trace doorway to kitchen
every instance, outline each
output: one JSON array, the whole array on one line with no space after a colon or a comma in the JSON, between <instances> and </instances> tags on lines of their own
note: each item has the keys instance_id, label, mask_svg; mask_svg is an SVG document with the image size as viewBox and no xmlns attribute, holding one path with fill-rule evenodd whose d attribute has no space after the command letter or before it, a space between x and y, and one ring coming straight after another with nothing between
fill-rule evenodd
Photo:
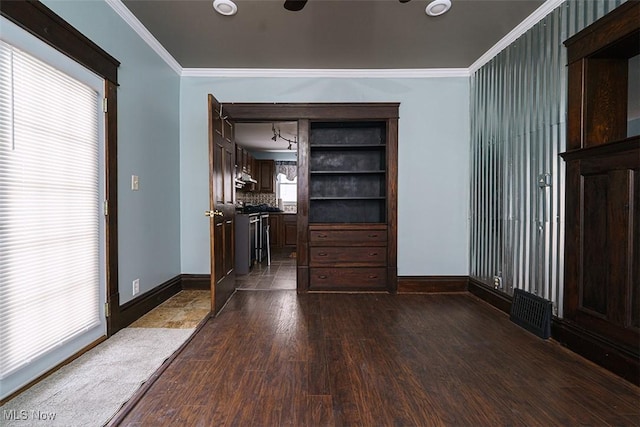
<instances>
[{"instance_id":1,"label":"doorway to kitchen","mask_svg":"<svg viewBox=\"0 0 640 427\"><path fill-rule=\"evenodd\" d=\"M235 120L234 135L236 160L235 179L236 227L236 290L296 290L297 201L297 189L298 125L297 120L280 120L248 119L250 120Z\"/></svg>"}]
</instances>

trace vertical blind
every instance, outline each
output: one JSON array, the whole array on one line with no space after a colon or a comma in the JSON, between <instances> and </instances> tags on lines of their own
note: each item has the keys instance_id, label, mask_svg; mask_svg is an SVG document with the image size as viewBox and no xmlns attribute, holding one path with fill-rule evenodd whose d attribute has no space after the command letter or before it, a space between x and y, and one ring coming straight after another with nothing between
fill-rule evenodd
<instances>
[{"instance_id":1,"label":"vertical blind","mask_svg":"<svg viewBox=\"0 0 640 427\"><path fill-rule=\"evenodd\" d=\"M0 41L0 381L100 323L101 310L100 303L101 275L99 226L99 152L98 93L90 87L7 43Z\"/></svg>"}]
</instances>

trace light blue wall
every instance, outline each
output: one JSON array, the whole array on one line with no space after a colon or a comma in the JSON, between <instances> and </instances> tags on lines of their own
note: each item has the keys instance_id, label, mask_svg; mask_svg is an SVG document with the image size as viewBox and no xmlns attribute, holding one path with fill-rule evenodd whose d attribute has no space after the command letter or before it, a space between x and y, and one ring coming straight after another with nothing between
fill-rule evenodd
<instances>
[{"instance_id":1,"label":"light blue wall","mask_svg":"<svg viewBox=\"0 0 640 427\"><path fill-rule=\"evenodd\" d=\"M188 77L181 80L180 184L182 272L195 274L210 273L209 246L209 220L202 214L208 207L208 175L207 94L212 93L220 102L400 102L399 143L399 200L398 275L468 275L469 130L469 78L388 79L278 78L214 78Z\"/></svg>"},{"instance_id":2,"label":"light blue wall","mask_svg":"<svg viewBox=\"0 0 640 427\"><path fill-rule=\"evenodd\" d=\"M141 294L180 274L180 242L179 105L180 77L102 0L64 1L43 0L43 3L107 52L120 61L118 97L118 234L120 303L124 303L132 299L132 281L139 277ZM139 175L140 191L130 191L131 174Z\"/></svg>"}]
</instances>

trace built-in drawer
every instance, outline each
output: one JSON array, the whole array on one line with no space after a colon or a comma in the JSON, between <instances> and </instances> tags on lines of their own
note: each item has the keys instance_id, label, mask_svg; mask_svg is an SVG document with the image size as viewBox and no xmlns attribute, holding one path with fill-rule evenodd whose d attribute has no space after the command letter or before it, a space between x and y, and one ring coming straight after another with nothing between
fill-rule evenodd
<instances>
[{"instance_id":1,"label":"built-in drawer","mask_svg":"<svg viewBox=\"0 0 640 427\"><path fill-rule=\"evenodd\" d=\"M387 238L387 230L310 230L309 235L309 240L311 245L336 245L347 244L351 245L355 244L372 245L386 244Z\"/></svg>"},{"instance_id":2,"label":"built-in drawer","mask_svg":"<svg viewBox=\"0 0 640 427\"><path fill-rule=\"evenodd\" d=\"M385 289L387 284L386 275L386 268L310 268L310 275L309 290L378 290Z\"/></svg>"},{"instance_id":3,"label":"built-in drawer","mask_svg":"<svg viewBox=\"0 0 640 427\"><path fill-rule=\"evenodd\" d=\"M368 247L343 247L339 246L335 247L320 247L310 247L310 266L358 267L373 266L386 266L386 246Z\"/></svg>"}]
</instances>

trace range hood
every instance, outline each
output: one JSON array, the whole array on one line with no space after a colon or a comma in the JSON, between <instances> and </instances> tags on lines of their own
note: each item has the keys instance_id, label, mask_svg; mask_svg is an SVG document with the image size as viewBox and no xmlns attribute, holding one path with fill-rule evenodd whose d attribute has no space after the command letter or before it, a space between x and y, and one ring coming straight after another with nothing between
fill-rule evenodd
<instances>
[{"instance_id":1,"label":"range hood","mask_svg":"<svg viewBox=\"0 0 640 427\"><path fill-rule=\"evenodd\" d=\"M248 173L244 173L244 171L241 176L241 181L245 183L257 183L257 180L253 179Z\"/></svg>"},{"instance_id":2,"label":"range hood","mask_svg":"<svg viewBox=\"0 0 640 427\"><path fill-rule=\"evenodd\" d=\"M253 179L249 174L243 172L240 179L236 178L235 181L235 187L238 188L242 188L244 185L249 184L257 184L257 180Z\"/></svg>"}]
</instances>

